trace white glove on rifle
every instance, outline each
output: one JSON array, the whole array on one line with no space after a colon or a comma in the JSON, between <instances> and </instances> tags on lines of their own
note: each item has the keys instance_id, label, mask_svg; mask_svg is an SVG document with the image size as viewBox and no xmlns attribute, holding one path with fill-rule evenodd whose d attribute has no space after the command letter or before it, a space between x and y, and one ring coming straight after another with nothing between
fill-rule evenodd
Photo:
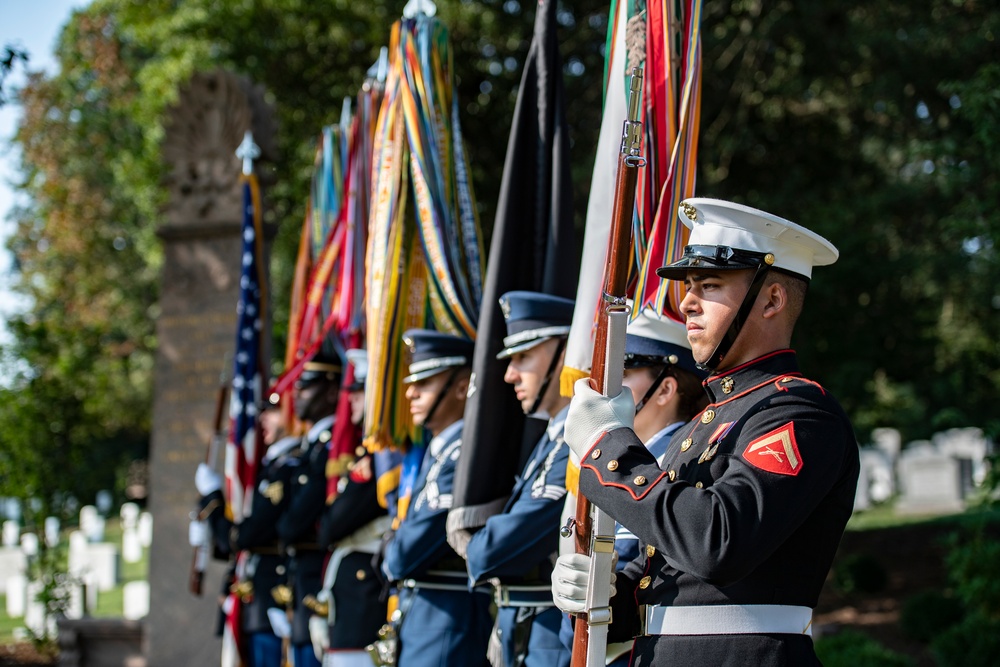
<instances>
[{"instance_id":1,"label":"white glove on rifle","mask_svg":"<svg viewBox=\"0 0 1000 667\"><path fill-rule=\"evenodd\" d=\"M589 585L590 556L575 553L559 556L551 576L553 599L556 606L565 613L583 613L587 611L587 597ZM611 587L610 598L616 594L615 583L616 577L613 564L611 576ZM615 552L613 563L617 562L617 552Z\"/></svg>"},{"instance_id":2,"label":"white glove on rifle","mask_svg":"<svg viewBox=\"0 0 1000 667\"><path fill-rule=\"evenodd\" d=\"M206 522L194 519L189 522L189 544L193 547L201 547L207 545L209 540L208 533L208 528Z\"/></svg>"},{"instance_id":3,"label":"white glove on rifle","mask_svg":"<svg viewBox=\"0 0 1000 667\"><path fill-rule=\"evenodd\" d=\"M221 489L222 483L222 476L205 463L200 463L196 471L195 480L195 486L200 495L206 496Z\"/></svg>"},{"instance_id":4,"label":"white glove on rifle","mask_svg":"<svg viewBox=\"0 0 1000 667\"><path fill-rule=\"evenodd\" d=\"M574 386L574 396L570 404L565 427L564 437L577 460L581 460L604 433L620 428L632 428L635 415L635 404L631 390L626 387L615 397L606 397L590 388L589 379L577 380Z\"/></svg>"},{"instance_id":5,"label":"white glove on rifle","mask_svg":"<svg viewBox=\"0 0 1000 667\"><path fill-rule=\"evenodd\" d=\"M316 656L318 660L322 661L327 648L329 648L329 626L326 617L314 615L309 618L308 626L312 645Z\"/></svg>"}]
</instances>

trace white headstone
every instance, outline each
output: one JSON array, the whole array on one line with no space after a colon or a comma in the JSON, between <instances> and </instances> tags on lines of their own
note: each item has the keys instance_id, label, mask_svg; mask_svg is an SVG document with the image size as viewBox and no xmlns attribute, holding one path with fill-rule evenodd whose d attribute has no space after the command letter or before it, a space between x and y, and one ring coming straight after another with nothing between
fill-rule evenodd
<instances>
[{"instance_id":1,"label":"white headstone","mask_svg":"<svg viewBox=\"0 0 1000 667\"><path fill-rule=\"evenodd\" d=\"M84 588L82 582L77 582L69 587L68 594L68 603L65 612L66 618L73 619L77 619L81 618L85 615L84 596Z\"/></svg>"},{"instance_id":2,"label":"white headstone","mask_svg":"<svg viewBox=\"0 0 1000 667\"><path fill-rule=\"evenodd\" d=\"M39 543L38 537L35 533L26 533L21 536L21 549L26 557L31 557L37 555Z\"/></svg>"},{"instance_id":3,"label":"white headstone","mask_svg":"<svg viewBox=\"0 0 1000 667\"><path fill-rule=\"evenodd\" d=\"M69 536L68 565L68 573L73 577L82 578L86 572L88 564L87 559L87 539L82 531L72 531Z\"/></svg>"},{"instance_id":4,"label":"white headstone","mask_svg":"<svg viewBox=\"0 0 1000 667\"><path fill-rule=\"evenodd\" d=\"M0 550L0 593L5 592L7 585L7 581L9 577L24 575L26 572L27 559L25 553L19 547L2 547Z\"/></svg>"},{"instance_id":5,"label":"white headstone","mask_svg":"<svg viewBox=\"0 0 1000 667\"><path fill-rule=\"evenodd\" d=\"M50 547L54 547L59 544L60 521L58 517L50 516L44 520L44 532L46 545Z\"/></svg>"},{"instance_id":6,"label":"white headstone","mask_svg":"<svg viewBox=\"0 0 1000 667\"><path fill-rule=\"evenodd\" d=\"M98 516L97 508L92 505L85 505L80 509L79 518L79 527L84 535L89 535L93 530L93 523L97 520Z\"/></svg>"},{"instance_id":7,"label":"white headstone","mask_svg":"<svg viewBox=\"0 0 1000 667\"><path fill-rule=\"evenodd\" d=\"M26 603L24 617L24 625L37 635L41 635L45 633L46 627L46 615L44 607L38 600L38 596L42 589L42 585L40 582L28 581L26 588Z\"/></svg>"},{"instance_id":8,"label":"white headstone","mask_svg":"<svg viewBox=\"0 0 1000 667\"><path fill-rule=\"evenodd\" d=\"M983 482L987 472L986 457L988 453L988 442L980 428L954 428L933 435L932 440L940 452L971 461L972 477L972 482L977 486Z\"/></svg>"},{"instance_id":9,"label":"white headstone","mask_svg":"<svg viewBox=\"0 0 1000 667\"><path fill-rule=\"evenodd\" d=\"M118 547L109 543L88 543L86 551L86 571L93 575L93 582L101 592L113 589L119 581L120 571Z\"/></svg>"},{"instance_id":10,"label":"white headstone","mask_svg":"<svg viewBox=\"0 0 1000 667\"><path fill-rule=\"evenodd\" d=\"M876 448L886 453L889 457L890 461L894 461L899 455L902 449L902 437L899 431L895 429L882 427L884 428L877 428L872 430L872 439Z\"/></svg>"},{"instance_id":11,"label":"white headstone","mask_svg":"<svg viewBox=\"0 0 1000 667\"><path fill-rule=\"evenodd\" d=\"M123 528L134 528L137 526L140 510L137 504L129 502L123 504L120 509L120 517Z\"/></svg>"},{"instance_id":12,"label":"white headstone","mask_svg":"<svg viewBox=\"0 0 1000 667\"><path fill-rule=\"evenodd\" d=\"M138 531L135 527L127 528L123 531L122 538L122 558L125 563L135 563L140 561L142 557L142 546Z\"/></svg>"},{"instance_id":13,"label":"white headstone","mask_svg":"<svg viewBox=\"0 0 1000 667\"><path fill-rule=\"evenodd\" d=\"M144 548L149 548L152 542L153 528L153 518L151 512L142 512L139 517L138 531L140 542Z\"/></svg>"},{"instance_id":14,"label":"white headstone","mask_svg":"<svg viewBox=\"0 0 1000 667\"><path fill-rule=\"evenodd\" d=\"M143 618L148 615L149 609L150 590L148 581L132 581L124 585L123 596L123 615L126 619L133 620L138 620Z\"/></svg>"},{"instance_id":15,"label":"white headstone","mask_svg":"<svg viewBox=\"0 0 1000 667\"><path fill-rule=\"evenodd\" d=\"M84 530L84 534L86 535L88 542L95 543L104 542L106 521L103 516L97 515L89 523L87 530Z\"/></svg>"},{"instance_id":16,"label":"white headstone","mask_svg":"<svg viewBox=\"0 0 1000 667\"><path fill-rule=\"evenodd\" d=\"M958 512L964 510L963 493L963 466L958 458L935 451L928 443L928 447L908 448L899 457L899 475L902 494L896 506L897 512L907 514L934 514Z\"/></svg>"},{"instance_id":17,"label":"white headstone","mask_svg":"<svg viewBox=\"0 0 1000 667\"><path fill-rule=\"evenodd\" d=\"M886 452L877 448L865 447L860 450L860 459L861 465L867 485L867 494L870 501L875 504L885 502L895 494L895 477L892 463Z\"/></svg>"},{"instance_id":18,"label":"white headstone","mask_svg":"<svg viewBox=\"0 0 1000 667\"><path fill-rule=\"evenodd\" d=\"M27 578L22 574L12 574L6 578L6 613L9 618L20 618L25 614Z\"/></svg>"},{"instance_id":19,"label":"white headstone","mask_svg":"<svg viewBox=\"0 0 1000 667\"><path fill-rule=\"evenodd\" d=\"M13 520L7 520L3 522L2 531L2 547L15 547L19 545L20 531L20 527L17 521Z\"/></svg>"}]
</instances>

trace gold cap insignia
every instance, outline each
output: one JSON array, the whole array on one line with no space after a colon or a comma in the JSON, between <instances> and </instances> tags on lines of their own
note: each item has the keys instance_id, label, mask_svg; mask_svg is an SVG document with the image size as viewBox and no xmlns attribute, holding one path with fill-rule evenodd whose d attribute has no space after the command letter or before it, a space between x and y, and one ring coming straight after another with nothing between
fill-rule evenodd
<instances>
[{"instance_id":1,"label":"gold cap insignia","mask_svg":"<svg viewBox=\"0 0 1000 667\"><path fill-rule=\"evenodd\" d=\"M769 266L774 264L775 260L775 256L771 253L767 253L764 257L764 262Z\"/></svg>"},{"instance_id":2,"label":"gold cap insignia","mask_svg":"<svg viewBox=\"0 0 1000 667\"><path fill-rule=\"evenodd\" d=\"M697 209L692 205L686 202L682 202L681 207L685 215L692 221L697 221L698 215Z\"/></svg>"}]
</instances>

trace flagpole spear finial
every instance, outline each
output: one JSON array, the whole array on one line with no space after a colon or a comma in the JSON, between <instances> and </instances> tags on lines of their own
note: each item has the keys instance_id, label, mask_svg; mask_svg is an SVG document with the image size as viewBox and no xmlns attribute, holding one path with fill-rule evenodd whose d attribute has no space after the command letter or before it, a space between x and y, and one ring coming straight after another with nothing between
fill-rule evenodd
<instances>
[{"instance_id":1,"label":"flagpole spear finial","mask_svg":"<svg viewBox=\"0 0 1000 667\"><path fill-rule=\"evenodd\" d=\"M247 130L241 143L235 152L235 155L242 160L242 173L247 176L251 175L253 171L253 161L261 155L260 148L254 143L251 130Z\"/></svg>"}]
</instances>

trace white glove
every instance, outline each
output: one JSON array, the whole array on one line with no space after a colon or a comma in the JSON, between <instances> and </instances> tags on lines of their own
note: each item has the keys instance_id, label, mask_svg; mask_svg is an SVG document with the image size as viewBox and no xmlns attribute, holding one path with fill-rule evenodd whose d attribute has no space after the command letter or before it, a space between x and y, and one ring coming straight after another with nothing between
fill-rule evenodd
<instances>
[{"instance_id":1,"label":"white glove","mask_svg":"<svg viewBox=\"0 0 1000 667\"><path fill-rule=\"evenodd\" d=\"M590 556L574 553L559 556L551 576L553 600L556 606L565 613L583 613L587 611L587 599L589 584ZM611 576L611 585L610 598L616 594L615 582L616 578L613 565ZM618 561L615 557L613 562Z\"/></svg>"},{"instance_id":2,"label":"white glove","mask_svg":"<svg viewBox=\"0 0 1000 667\"><path fill-rule=\"evenodd\" d=\"M318 660L322 661L327 648L329 648L329 626L326 618L321 616L314 615L310 617L308 624L311 642L316 656Z\"/></svg>"},{"instance_id":3,"label":"white glove","mask_svg":"<svg viewBox=\"0 0 1000 667\"><path fill-rule=\"evenodd\" d=\"M205 496L221 489L222 485L222 476L205 463L200 463L196 471L195 480L195 486L200 495Z\"/></svg>"},{"instance_id":4,"label":"white glove","mask_svg":"<svg viewBox=\"0 0 1000 667\"><path fill-rule=\"evenodd\" d=\"M632 428L635 415L635 404L631 390L626 387L615 397L606 397L591 388L587 378L576 381L574 388L574 396L570 404L565 427L564 437L577 460L581 460L595 443L604 433L620 428Z\"/></svg>"},{"instance_id":5,"label":"white glove","mask_svg":"<svg viewBox=\"0 0 1000 667\"><path fill-rule=\"evenodd\" d=\"M201 547L207 545L209 537L206 521L192 520L189 523L189 544L193 547Z\"/></svg>"}]
</instances>

